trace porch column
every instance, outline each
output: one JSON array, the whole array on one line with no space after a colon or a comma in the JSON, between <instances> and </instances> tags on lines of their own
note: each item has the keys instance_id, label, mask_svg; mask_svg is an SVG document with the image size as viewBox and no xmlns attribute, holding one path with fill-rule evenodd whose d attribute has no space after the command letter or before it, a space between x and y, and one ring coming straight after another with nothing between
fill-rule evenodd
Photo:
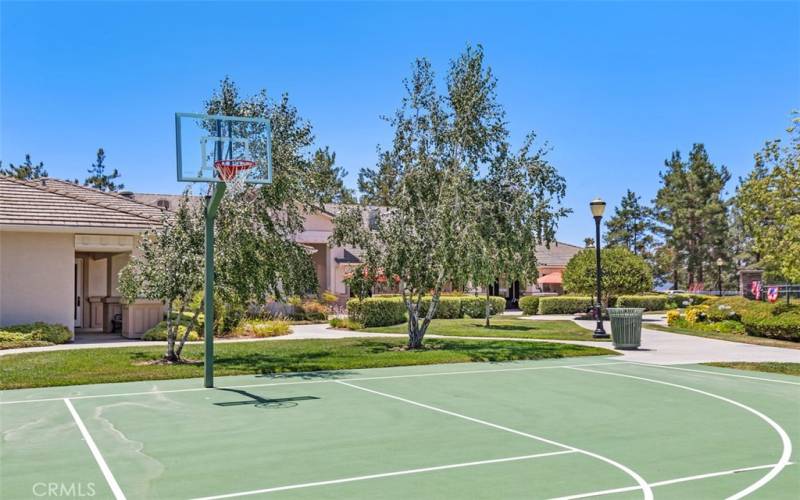
<instances>
[{"instance_id":1,"label":"porch column","mask_svg":"<svg viewBox=\"0 0 800 500\"><path fill-rule=\"evenodd\" d=\"M107 265L106 266L106 290L105 299L112 297L112 282L113 254L106 256ZM111 307L109 303L104 303L103 312L103 332L111 332L112 328L111 319L112 321Z\"/></svg>"}]
</instances>

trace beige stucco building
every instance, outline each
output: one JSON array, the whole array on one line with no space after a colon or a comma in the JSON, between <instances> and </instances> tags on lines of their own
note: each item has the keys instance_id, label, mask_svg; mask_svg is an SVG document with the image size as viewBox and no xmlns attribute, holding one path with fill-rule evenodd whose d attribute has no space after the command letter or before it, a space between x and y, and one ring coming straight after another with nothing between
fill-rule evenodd
<instances>
[{"instance_id":1,"label":"beige stucco building","mask_svg":"<svg viewBox=\"0 0 800 500\"><path fill-rule=\"evenodd\" d=\"M60 180L45 178L28 181L0 176L0 326L39 321L62 324L77 332L118 332L126 336L136 338L163 318L164 308L162 302L139 300L132 304L123 304L118 288L118 274L137 250L137 239L144 230L159 225L165 215L177 206L180 195L133 193L107 193ZM328 241L332 233L337 206L328 206L324 211L306 215L304 230L295 238L308 249L316 271L320 289L335 293L343 302L351 295L344 278L360 261L357 249L331 246ZM492 294L506 297L513 308L521 295L545 292L560 292L561 273L568 260L581 248L563 243L554 243L549 248L537 247L540 282L524 285L498 280L492 287ZM366 207L365 220L369 219L376 207Z\"/></svg>"},{"instance_id":2,"label":"beige stucco building","mask_svg":"<svg viewBox=\"0 0 800 500\"><path fill-rule=\"evenodd\" d=\"M160 223L163 213L161 209L115 194L106 193L67 182L48 178L26 181L0 176L0 326L39 321L67 325L72 331L117 332L135 338L162 319L163 305L156 301L137 301L131 305L122 303L118 289L117 276L135 250L138 235L143 231Z\"/></svg>"}]
</instances>

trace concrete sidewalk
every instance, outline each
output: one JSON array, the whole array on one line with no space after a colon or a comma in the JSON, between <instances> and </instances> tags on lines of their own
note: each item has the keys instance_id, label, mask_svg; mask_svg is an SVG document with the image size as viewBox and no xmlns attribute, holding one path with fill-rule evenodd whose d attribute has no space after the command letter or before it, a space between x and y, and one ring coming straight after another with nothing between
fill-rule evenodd
<instances>
[{"instance_id":1,"label":"concrete sidewalk","mask_svg":"<svg viewBox=\"0 0 800 500\"><path fill-rule=\"evenodd\" d=\"M663 314L645 314L642 332L642 344L639 350L618 350L626 361L632 361L657 364L683 364L722 361L753 361L800 362L800 350L765 346L706 338L647 329L647 323L666 324ZM553 315L551 316L525 316L520 318L534 321L563 320L571 320L580 326L589 330L595 330L596 321L576 319L568 315ZM610 343L600 342L569 342L580 344L611 348ZM610 335L611 331L610 323L605 320L604 328Z\"/></svg>"}]
</instances>

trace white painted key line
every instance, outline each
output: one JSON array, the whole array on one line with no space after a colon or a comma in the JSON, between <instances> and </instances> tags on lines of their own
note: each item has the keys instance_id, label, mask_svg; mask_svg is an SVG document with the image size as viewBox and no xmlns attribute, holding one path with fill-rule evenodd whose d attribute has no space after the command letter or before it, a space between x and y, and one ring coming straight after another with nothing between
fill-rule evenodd
<instances>
[{"instance_id":1,"label":"white painted key line","mask_svg":"<svg viewBox=\"0 0 800 500\"><path fill-rule=\"evenodd\" d=\"M790 463L792 448L792 443L786 431L771 418L757 410L737 401L713 393L690 387L660 380L612 372L576 367L564 367L568 369L591 373L635 379L682 389L720 400L745 410L755 415L772 427L780 437L783 448L780 459L765 476L741 491L731 496L726 500L738 500L754 492L773 479Z\"/></svg>"},{"instance_id":2,"label":"white painted key line","mask_svg":"<svg viewBox=\"0 0 800 500\"><path fill-rule=\"evenodd\" d=\"M110 469L84 424L82 420L69 399L64 398L63 400L92 454L108 484L113 493L116 500L126 500L126 498Z\"/></svg>"},{"instance_id":3,"label":"white painted key line","mask_svg":"<svg viewBox=\"0 0 800 500\"><path fill-rule=\"evenodd\" d=\"M645 500L653 500L653 495L652 490L646 481L637 473L628 467L604 456L579 448L568 445L552 440L493 423L415 401L341 381L336 381L337 383L360 390L403 402L433 411L445 414L514 434L586 455L604 462L622 471L636 481L642 491Z\"/></svg>"},{"instance_id":4,"label":"white painted key line","mask_svg":"<svg viewBox=\"0 0 800 500\"><path fill-rule=\"evenodd\" d=\"M397 471L329 480L305 483L254 490L197 498L192 500L214 500L254 495L312 487L332 485L366 480L414 474L483 465L517 461L574 453L571 449L561 451L519 456L496 459L469 462L438 466Z\"/></svg>"}]
</instances>

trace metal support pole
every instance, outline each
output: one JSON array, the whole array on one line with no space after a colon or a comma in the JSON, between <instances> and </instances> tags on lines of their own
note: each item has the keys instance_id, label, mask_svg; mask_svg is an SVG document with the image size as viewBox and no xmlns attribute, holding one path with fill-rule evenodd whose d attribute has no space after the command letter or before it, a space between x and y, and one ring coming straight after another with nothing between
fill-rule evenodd
<instances>
[{"instance_id":1,"label":"metal support pole","mask_svg":"<svg viewBox=\"0 0 800 500\"><path fill-rule=\"evenodd\" d=\"M722 285L721 276L722 266L718 266L718 296L722 297Z\"/></svg>"},{"instance_id":2,"label":"metal support pole","mask_svg":"<svg viewBox=\"0 0 800 500\"><path fill-rule=\"evenodd\" d=\"M600 223L603 216L595 216L596 230L595 246L596 254L596 275L597 297L597 302L595 306L595 310L597 322L595 330L593 334L593 338L609 338L609 335L605 331L603 326L602 311L601 307L602 301L602 287L601 283L602 275L601 258L600 235Z\"/></svg>"},{"instance_id":3,"label":"metal support pole","mask_svg":"<svg viewBox=\"0 0 800 500\"><path fill-rule=\"evenodd\" d=\"M204 343L205 347L204 358L204 386L211 389L214 385L213 375L214 353L214 232L215 219L220 201L226 189L226 184L220 182L213 185L212 194L206 197L205 222L205 275L204 298Z\"/></svg>"}]
</instances>

